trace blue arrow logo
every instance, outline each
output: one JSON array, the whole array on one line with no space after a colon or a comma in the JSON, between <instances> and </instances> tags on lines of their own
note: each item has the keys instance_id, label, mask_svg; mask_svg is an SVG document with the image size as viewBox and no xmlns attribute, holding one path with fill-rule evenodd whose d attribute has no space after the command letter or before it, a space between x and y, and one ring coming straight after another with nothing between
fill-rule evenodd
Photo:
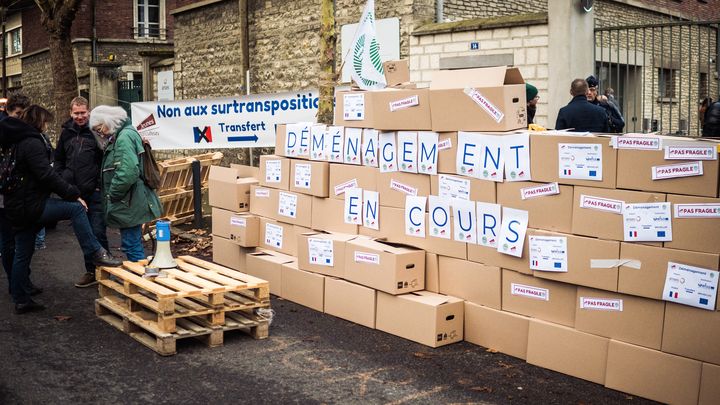
<instances>
[{"instance_id":1,"label":"blue arrow logo","mask_svg":"<svg viewBox=\"0 0 720 405\"><path fill-rule=\"evenodd\" d=\"M251 136L234 136L228 137L228 141L231 142L244 142L251 141L256 142L258 141L258 137L257 135L253 135Z\"/></svg>"}]
</instances>

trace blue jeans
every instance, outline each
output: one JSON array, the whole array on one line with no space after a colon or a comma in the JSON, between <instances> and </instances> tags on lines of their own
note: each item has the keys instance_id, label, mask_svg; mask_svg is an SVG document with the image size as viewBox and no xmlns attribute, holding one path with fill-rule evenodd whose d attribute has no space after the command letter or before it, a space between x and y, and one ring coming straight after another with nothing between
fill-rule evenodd
<instances>
[{"instance_id":1,"label":"blue jeans","mask_svg":"<svg viewBox=\"0 0 720 405\"><path fill-rule=\"evenodd\" d=\"M121 249L126 255L128 260L134 262L145 259L146 258L142 241L142 225L132 226L134 227L122 228L120 229L121 237Z\"/></svg>"},{"instance_id":2,"label":"blue jeans","mask_svg":"<svg viewBox=\"0 0 720 405\"><path fill-rule=\"evenodd\" d=\"M93 233L101 246L107 250L109 250L108 241L106 231L106 223L104 217L102 202L102 196L101 191L97 190L85 201L88 206L87 216ZM92 255L85 255L85 272L95 272L95 265L93 264Z\"/></svg>"},{"instance_id":3,"label":"blue jeans","mask_svg":"<svg viewBox=\"0 0 720 405\"><path fill-rule=\"evenodd\" d=\"M12 266L11 283L11 293L13 300L17 305L27 303L30 299L29 293L32 287L29 277L29 267L33 256L35 239L37 231L46 223L69 219L71 220L74 232L84 254L91 255L100 250L101 246L93 234L85 209L79 202L69 202L54 198L48 198L43 213L37 221L22 230L15 233L15 253Z\"/></svg>"},{"instance_id":4,"label":"blue jeans","mask_svg":"<svg viewBox=\"0 0 720 405\"><path fill-rule=\"evenodd\" d=\"M5 216L4 208L0 210L0 252L2 256L2 265L6 273L8 281L8 286L10 289L12 267L15 251L15 233L13 230L12 226Z\"/></svg>"}]
</instances>

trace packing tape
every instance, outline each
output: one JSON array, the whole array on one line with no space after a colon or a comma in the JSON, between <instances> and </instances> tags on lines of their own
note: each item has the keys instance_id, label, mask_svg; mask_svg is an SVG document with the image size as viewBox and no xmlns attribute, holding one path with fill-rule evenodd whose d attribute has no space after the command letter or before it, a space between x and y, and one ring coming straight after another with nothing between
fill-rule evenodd
<instances>
[{"instance_id":1,"label":"packing tape","mask_svg":"<svg viewBox=\"0 0 720 405\"><path fill-rule=\"evenodd\" d=\"M600 268L604 269L618 267L622 266L629 267L635 269L641 269L641 263L639 260L627 259L591 259L590 268Z\"/></svg>"}]
</instances>

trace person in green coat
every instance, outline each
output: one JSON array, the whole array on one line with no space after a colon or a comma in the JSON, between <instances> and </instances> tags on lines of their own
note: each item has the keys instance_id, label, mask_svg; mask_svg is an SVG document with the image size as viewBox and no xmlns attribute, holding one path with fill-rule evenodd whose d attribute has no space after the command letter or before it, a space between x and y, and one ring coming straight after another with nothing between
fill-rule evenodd
<instances>
[{"instance_id":1,"label":"person in green coat","mask_svg":"<svg viewBox=\"0 0 720 405\"><path fill-rule=\"evenodd\" d=\"M120 107L102 105L96 107L91 111L89 124L104 151L101 177L104 214L108 227L121 229L121 249L130 261L135 262L146 258L142 242L141 226L162 216L162 206L156 193L145 184L142 161L144 152L141 136L133 127L124 109Z\"/></svg>"}]
</instances>

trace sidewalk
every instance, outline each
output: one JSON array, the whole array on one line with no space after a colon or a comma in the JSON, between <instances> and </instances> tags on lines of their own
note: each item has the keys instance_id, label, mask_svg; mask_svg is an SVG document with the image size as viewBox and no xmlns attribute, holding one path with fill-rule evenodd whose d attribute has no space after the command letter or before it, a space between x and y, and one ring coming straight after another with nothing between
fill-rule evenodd
<instances>
[{"instance_id":1,"label":"sidewalk","mask_svg":"<svg viewBox=\"0 0 720 405\"><path fill-rule=\"evenodd\" d=\"M241 332L226 335L224 347L208 348L198 342L185 339L178 341L177 356L162 357L95 317L93 301L97 296L96 288L79 289L72 286L82 271L82 255L68 223L64 222L47 234L47 249L36 252L32 265L34 282L46 290L36 299L49 307L43 312L18 316L13 313L10 297L6 294L0 312L0 354L3 366L0 375L0 404L61 403L234 403L436 403L638 404L651 403L585 381L529 365L523 361L464 342L437 349L433 349L378 331L359 326L279 299L273 299L272 305L276 312L269 339L256 341ZM110 237L113 254L119 255L119 233L111 230ZM3 275L2 288L8 288Z\"/></svg>"}]
</instances>

